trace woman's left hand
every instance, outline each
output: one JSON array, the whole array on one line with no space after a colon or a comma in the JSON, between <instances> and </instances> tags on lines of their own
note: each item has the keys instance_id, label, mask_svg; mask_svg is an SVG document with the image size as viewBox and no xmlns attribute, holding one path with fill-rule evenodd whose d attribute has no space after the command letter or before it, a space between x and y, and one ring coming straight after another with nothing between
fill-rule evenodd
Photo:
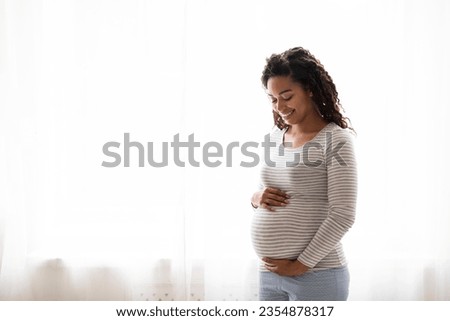
<instances>
[{"instance_id":1,"label":"woman's left hand","mask_svg":"<svg viewBox=\"0 0 450 321\"><path fill-rule=\"evenodd\" d=\"M283 276L297 276L302 274L308 271L309 267L297 260L281 259L271 259L265 257L261 260L265 262L265 267L270 271Z\"/></svg>"}]
</instances>

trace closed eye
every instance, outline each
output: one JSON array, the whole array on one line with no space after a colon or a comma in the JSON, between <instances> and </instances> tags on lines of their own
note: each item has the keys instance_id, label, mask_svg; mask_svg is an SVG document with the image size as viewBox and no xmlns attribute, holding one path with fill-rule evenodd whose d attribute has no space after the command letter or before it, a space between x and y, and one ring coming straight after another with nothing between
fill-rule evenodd
<instances>
[{"instance_id":1,"label":"closed eye","mask_svg":"<svg viewBox=\"0 0 450 321\"><path fill-rule=\"evenodd\" d=\"M284 101L288 101L294 96L292 95L286 98L282 97L281 97ZM273 98L272 97L271 101L273 104L277 102L277 99Z\"/></svg>"}]
</instances>

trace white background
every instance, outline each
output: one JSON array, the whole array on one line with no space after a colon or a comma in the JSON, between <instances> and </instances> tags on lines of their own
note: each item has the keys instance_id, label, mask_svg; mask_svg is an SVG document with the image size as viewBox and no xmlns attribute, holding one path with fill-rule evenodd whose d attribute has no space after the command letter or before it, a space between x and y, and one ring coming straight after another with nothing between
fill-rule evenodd
<instances>
[{"instance_id":1,"label":"white background","mask_svg":"<svg viewBox=\"0 0 450 321\"><path fill-rule=\"evenodd\" d=\"M185 139L193 132L198 142L260 142L272 126L270 106L259 80L266 56L302 45L322 61L337 86L342 103L358 135L356 144L359 170L359 194L356 224L343 240L351 271L350 300L450 300L450 205L448 137L450 70L450 1L88 1L0 1L0 299L144 299L145 286L166 285L172 299L234 300L254 298L256 259L248 236L252 212L249 200L257 185L259 169L238 167L241 155L233 153L233 167L201 168L169 166L165 168L137 167L137 161L129 167L104 168L102 148L107 141L122 142L125 131L134 141L155 143L155 149L178 133Z\"/></svg>"}]
</instances>

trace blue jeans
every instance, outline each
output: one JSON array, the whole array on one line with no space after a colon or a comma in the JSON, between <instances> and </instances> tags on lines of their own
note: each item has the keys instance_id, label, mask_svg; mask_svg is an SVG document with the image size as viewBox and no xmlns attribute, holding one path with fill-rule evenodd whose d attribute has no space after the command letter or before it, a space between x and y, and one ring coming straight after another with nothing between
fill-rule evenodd
<instances>
[{"instance_id":1,"label":"blue jeans","mask_svg":"<svg viewBox=\"0 0 450 321\"><path fill-rule=\"evenodd\" d=\"M349 285L349 275L348 268L345 266L343 267L317 271L311 271L301 275L292 277L279 275L271 272L260 272L260 279L259 300L264 301L347 301Z\"/></svg>"}]
</instances>

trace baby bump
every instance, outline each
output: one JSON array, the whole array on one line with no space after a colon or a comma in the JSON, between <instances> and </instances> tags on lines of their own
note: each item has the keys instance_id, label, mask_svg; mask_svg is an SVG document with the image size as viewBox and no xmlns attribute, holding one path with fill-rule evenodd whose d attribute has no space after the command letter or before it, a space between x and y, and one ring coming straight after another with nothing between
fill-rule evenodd
<instances>
[{"instance_id":1,"label":"baby bump","mask_svg":"<svg viewBox=\"0 0 450 321\"><path fill-rule=\"evenodd\" d=\"M326 216L327 212L323 204L316 206L296 206L276 207L274 212L261 208L257 209L253 217L251 232L251 236L254 249L256 253L259 257L266 257L284 259L296 259L306 247L316 232L318 228Z\"/></svg>"}]
</instances>

